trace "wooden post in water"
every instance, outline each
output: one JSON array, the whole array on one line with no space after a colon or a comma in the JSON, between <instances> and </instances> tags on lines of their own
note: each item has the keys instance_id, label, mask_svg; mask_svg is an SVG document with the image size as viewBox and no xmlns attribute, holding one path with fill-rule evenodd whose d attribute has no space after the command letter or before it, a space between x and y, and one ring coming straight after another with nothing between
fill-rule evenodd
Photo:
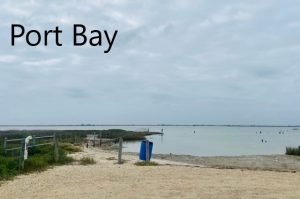
<instances>
[{"instance_id":1,"label":"wooden post in water","mask_svg":"<svg viewBox=\"0 0 300 199\"><path fill-rule=\"evenodd\" d=\"M148 162L150 159L150 153L149 144L149 140L146 140L146 161Z\"/></svg>"},{"instance_id":2,"label":"wooden post in water","mask_svg":"<svg viewBox=\"0 0 300 199\"><path fill-rule=\"evenodd\" d=\"M123 139L121 136L119 139L119 143L118 158L118 164L122 164L123 163L122 160L122 151Z\"/></svg>"},{"instance_id":3,"label":"wooden post in water","mask_svg":"<svg viewBox=\"0 0 300 199\"><path fill-rule=\"evenodd\" d=\"M58 162L59 158L58 144L58 140L56 136L56 135L55 133L53 137L54 141L53 139L54 143L54 161L57 162Z\"/></svg>"},{"instance_id":4,"label":"wooden post in water","mask_svg":"<svg viewBox=\"0 0 300 199\"><path fill-rule=\"evenodd\" d=\"M5 137L4 140L3 148L4 152L4 154L6 154L7 142L7 137Z\"/></svg>"}]
</instances>

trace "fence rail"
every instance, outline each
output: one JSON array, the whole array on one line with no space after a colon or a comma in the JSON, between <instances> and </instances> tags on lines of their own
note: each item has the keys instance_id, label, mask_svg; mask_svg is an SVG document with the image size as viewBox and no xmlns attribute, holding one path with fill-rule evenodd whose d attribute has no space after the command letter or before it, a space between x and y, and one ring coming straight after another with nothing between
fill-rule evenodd
<instances>
[{"instance_id":1,"label":"fence rail","mask_svg":"<svg viewBox=\"0 0 300 199\"><path fill-rule=\"evenodd\" d=\"M52 134L54 135L46 136L42 136L36 137L38 136L32 136L32 143L28 143L28 145L25 144L25 138L9 139L8 140L6 136L4 139L3 148L4 154L7 154L7 151L11 151L18 150L20 151L19 156L19 169L24 169L25 153L25 149L27 152L28 148L37 147L48 145L53 145L54 147L54 158L55 162L57 162L59 158L58 145L58 140L56 134ZM48 138L52 138L54 139L50 142L40 143L37 144L36 142L37 138L38 140L45 139L50 139ZM9 143L13 143L14 142L20 142L20 146L11 148L8 147Z\"/></svg>"},{"instance_id":2,"label":"fence rail","mask_svg":"<svg viewBox=\"0 0 300 199\"><path fill-rule=\"evenodd\" d=\"M17 139L9 139L9 140L6 138L5 137L6 142L13 142L25 140L23 138Z\"/></svg>"}]
</instances>

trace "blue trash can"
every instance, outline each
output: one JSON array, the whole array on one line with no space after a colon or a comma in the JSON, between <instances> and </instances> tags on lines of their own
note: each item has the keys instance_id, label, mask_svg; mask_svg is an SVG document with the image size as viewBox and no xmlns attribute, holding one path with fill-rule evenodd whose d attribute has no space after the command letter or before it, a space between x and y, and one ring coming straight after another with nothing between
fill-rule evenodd
<instances>
[{"instance_id":1,"label":"blue trash can","mask_svg":"<svg viewBox=\"0 0 300 199\"><path fill-rule=\"evenodd\" d=\"M141 143L140 152L139 156L140 160L142 160L146 161L146 140L143 140ZM149 143L149 160L151 160L152 153L153 143L153 142L148 141Z\"/></svg>"}]
</instances>

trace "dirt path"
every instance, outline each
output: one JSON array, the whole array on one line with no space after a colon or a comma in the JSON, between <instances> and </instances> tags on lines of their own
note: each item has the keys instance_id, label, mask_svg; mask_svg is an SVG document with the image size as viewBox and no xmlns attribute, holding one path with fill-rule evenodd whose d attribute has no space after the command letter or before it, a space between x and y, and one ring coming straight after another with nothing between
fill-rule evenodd
<instances>
[{"instance_id":1,"label":"dirt path","mask_svg":"<svg viewBox=\"0 0 300 199\"><path fill-rule=\"evenodd\" d=\"M85 152L74 155L77 158L84 156L94 157L98 164L87 166L75 165L61 166L50 169L44 172L20 176L16 179L5 183L0 186L0 193L1 199L14 198L70 198L74 199L93 198L120 198L124 199L129 198L223 198L300 198L300 192L299 188L300 178L300 173L265 171L259 171L223 169L216 169L196 167L187 164L183 165L175 162L156 160L164 165L149 167L142 167L133 165L138 157L129 155L123 157L128 161L122 165L116 164L116 160L108 160L118 156L115 152L103 151L94 151L90 149Z\"/></svg>"}]
</instances>

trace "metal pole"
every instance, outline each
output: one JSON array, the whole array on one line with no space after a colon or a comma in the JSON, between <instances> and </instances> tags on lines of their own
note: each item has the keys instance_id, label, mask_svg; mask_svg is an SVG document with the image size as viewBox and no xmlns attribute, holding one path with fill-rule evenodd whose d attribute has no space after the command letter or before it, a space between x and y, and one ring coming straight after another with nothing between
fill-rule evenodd
<instances>
[{"instance_id":1,"label":"metal pole","mask_svg":"<svg viewBox=\"0 0 300 199\"><path fill-rule=\"evenodd\" d=\"M121 136L119 139L119 144L118 159L118 164L122 164L123 163L122 160L122 151L123 139Z\"/></svg>"},{"instance_id":2,"label":"metal pole","mask_svg":"<svg viewBox=\"0 0 300 199\"><path fill-rule=\"evenodd\" d=\"M150 159L150 154L149 151L150 153L149 146L149 142L150 141L146 140L146 161L149 161Z\"/></svg>"}]
</instances>

